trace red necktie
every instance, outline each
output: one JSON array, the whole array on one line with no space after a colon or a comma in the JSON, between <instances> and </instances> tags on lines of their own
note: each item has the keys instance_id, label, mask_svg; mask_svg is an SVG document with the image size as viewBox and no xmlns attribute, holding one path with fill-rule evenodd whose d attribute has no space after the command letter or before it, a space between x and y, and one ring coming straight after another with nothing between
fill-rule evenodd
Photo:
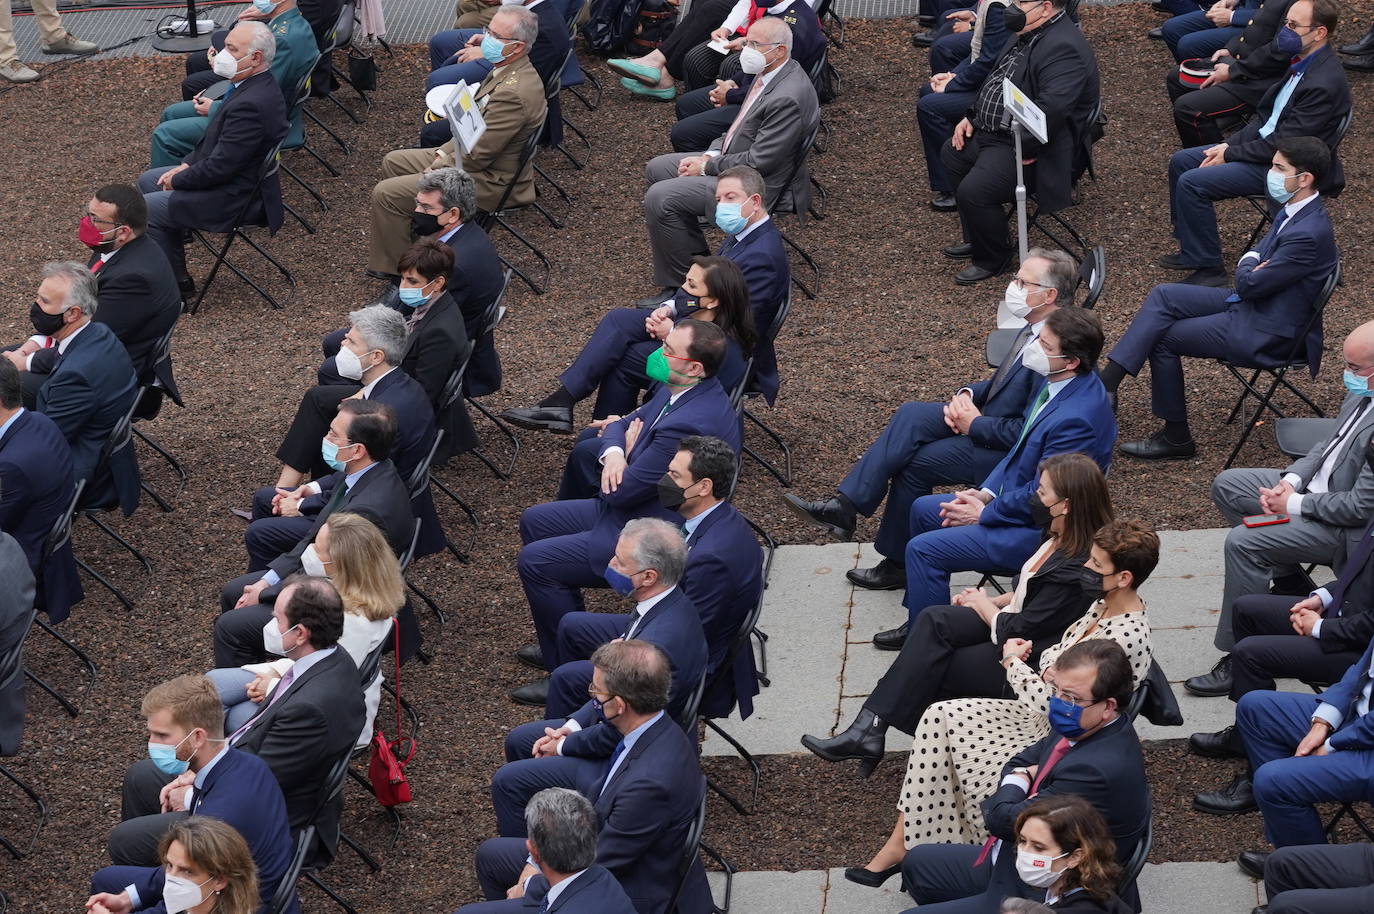
<instances>
[{"instance_id":1,"label":"red necktie","mask_svg":"<svg viewBox=\"0 0 1374 914\"><path fill-rule=\"evenodd\" d=\"M746 24L737 30L737 34L741 35L746 34L749 26L763 17L767 11L767 7L751 0L750 7L747 16Z\"/></svg>"},{"instance_id":2,"label":"red necktie","mask_svg":"<svg viewBox=\"0 0 1374 914\"><path fill-rule=\"evenodd\" d=\"M1061 737L1052 749L1045 761L1040 767L1028 793L1028 797L1034 797L1038 792L1040 786L1050 771L1057 763L1071 748L1070 740ZM975 868L981 865L988 857L992 849L1000 839L994 836L989 836L973 866Z\"/></svg>"},{"instance_id":3,"label":"red necktie","mask_svg":"<svg viewBox=\"0 0 1374 914\"><path fill-rule=\"evenodd\" d=\"M103 266L104 266L106 261L103 259L97 259L95 263L90 267L91 273L98 273Z\"/></svg>"}]
</instances>

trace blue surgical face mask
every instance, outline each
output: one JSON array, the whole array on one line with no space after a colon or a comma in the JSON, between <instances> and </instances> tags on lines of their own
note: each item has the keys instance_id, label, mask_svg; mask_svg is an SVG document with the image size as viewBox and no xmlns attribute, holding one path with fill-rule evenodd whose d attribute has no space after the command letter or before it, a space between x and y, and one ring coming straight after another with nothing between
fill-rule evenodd
<instances>
[{"instance_id":1,"label":"blue surgical face mask","mask_svg":"<svg viewBox=\"0 0 1374 914\"><path fill-rule=\"evenodd\" d=\"M253 0L253 5L259 13L266 15L270 14L274 9L276 4L271 0Z\"/></svg>"},{"instance_id":2,"label":"blue surgical face mask","mask_svg":"<svg viewBox=\"0 0 1374 914\"><path fill-rule=\"evenodd\" d=\"M717 202L715 213L715 224L724 232L731 235L737 234L746 227L747 220L742 214L742 203Z\"/></svg>"},{"instance_id":3,"label":"blue surgical face mask","mask_svg":"<svg viewBox=\"0 0 1374 914\"><path fill-rule=\"evenodd\" d=\"M595 698L591 698L590 701L598 722L610 725L613 718L608 717L604 712L605 704Z\"/></svg>"},{"instance_id":4,"label":"blue surgical face mask","mask_svg":"<svg viewBox=\"0 0 1374 914\"><path fill-rule=\"evenodd\" d=\"M398 296L401 303L410 308L414 308L425 302L429 299L429 295L424 291L433 281L422 286L411 288L402 286L398 290Z\"/></svg>"},{"instance_id":5,"label":"blue surgical face mask","mask_svg":"<svg viewBox=\"0 0 1374 914\"><path fill-rule=\"evenodd\" d=\"M1083 736L1086 731L1081 725L1081 719L1083 708L1056 695L1051 695L1048 704L1048 718L1051 728L1062 737L1071 740L1075 740Z\"/></svg>"},{"instance_id":6,"label":"blue surgical face mask","mask_svg":"<svg viewBox=\"0 0 1374 914\"><path fill-rule=\"evenodd\" d=\"M184 739L175 745L162 744L151 742L147 743L149 755L158 770L165 774L175 777L187 771L189 767L189 760L184 761L177 758L176 754L181 745L192 735L188 733Z\"/></svg>"},{"instance_id":7,"label":"blue surgical face mask","mask_svg":"<svg viewBox=\"0 0 1374 914\"><path fill-rule=\"evenodd\" d=\"M1277 32L1273 41L1277 50L1290 57L1298 55L1302 49L1302 40L1300 35L1294 30L1285 25Z\"/></svg>"},{"instance_id":8,"label":"blue surgical face mask","mask_svg":"<svg viewBox=\"0 0 1374 914\"><path fill-rule=\"evenodd\" d=\"M480 46L482 54L485 60L494 65L501 63L505 54L505 43L489 34L484 34Z\"/></svg>"},{"instance_id":9,"label":"blue surgical face mask","mask_svg":"<svg viewBox=\"0 0 1374 914\"><path fill-rule=\"evenodd\" d=\"M325 463L332 469L336 471L341 471L345 469L346 465L346 461L339 458L338 453L341 447L326 439L322 439L321 451L321 455ZM353 445L345 445L344 446L350 447Z\"/></svg>"},{"instance_id":10,"label":"blue surgical face mask","mask_svg":"<svg viewBox=\"0 0 1374 914\"><path fill-rule=\"evenodd\" d=\"M1266 174L1266 181L1267 191L1270 197L1280 204L1285 204L1295 195L1296 190L1291 191L1286 189L1287 176L1271 169Z\"/></svg>"},{"instance_id":11,"label":"blue surgical face mask","mask_svg":"<svg viewBox=\"0 0 1374 914\"><path fill-rule=\"evenodd\" d=\"M1367 397L1374 396L1374 389L1370 388L1368 378L1346 369L1343 374L1343 379L1345 386L1349 393L1356 396Z\"/></svg>"},{"instance_id":12,"label":"blue surgical face mask","mask_svg":"<svg viewBox=\"0 0 1374 914\"><path fill-rule=\"evenodd\" d=\"M621 596L627 597L634 591L635 586L630 576L625 575L609 565L602 574L612 590Z\"/></svg>"}]
</instances>

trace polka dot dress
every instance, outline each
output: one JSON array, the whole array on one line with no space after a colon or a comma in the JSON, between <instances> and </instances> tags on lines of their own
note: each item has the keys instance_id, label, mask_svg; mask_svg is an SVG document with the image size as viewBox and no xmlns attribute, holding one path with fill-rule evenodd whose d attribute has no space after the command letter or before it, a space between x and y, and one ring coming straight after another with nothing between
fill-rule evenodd
<instances>
[{"instance_id":1,"label":"polka dot dress","mask_svg":"<svg viewBox=\"0 0 1374 914\"><path fill-rule=\"evenodd\" d=\"M1050 733L1045 709L1051 692L1038 673L1022 662L1008 664L1007 679L1017 699L962 698L937 702L928 708L918 725L897 807L904 815L906 848L929 843L982 844L987 834L980 805L998 786L1002 769L1010 757ZM1134 684L1146 677L1151 663L1150 628L1143 610L1101 620L1099 603L1066 631L1060 642L1041 653L1040 666L1045 670L1069 647L1088 637L1115 640L1130 658Z\"/></svg>"}]
</instances>

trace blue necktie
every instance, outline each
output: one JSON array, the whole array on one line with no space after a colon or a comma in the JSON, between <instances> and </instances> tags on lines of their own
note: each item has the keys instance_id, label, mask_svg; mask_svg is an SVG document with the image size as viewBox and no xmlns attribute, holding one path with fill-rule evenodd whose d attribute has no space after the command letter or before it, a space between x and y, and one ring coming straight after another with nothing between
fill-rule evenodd
<instances>
[{"instance_id":1,"label":"blue necktie","mask_svg":"<svg viewBox=\"0 0 1374 914\"><path fill-rule=\"evenodd\" d=\"M609 761L606 777L602 784L598 795L603 792L608 784L616 763L625 750L625 743L623 738L616 744Z\"/></svg>"}]
</instances>

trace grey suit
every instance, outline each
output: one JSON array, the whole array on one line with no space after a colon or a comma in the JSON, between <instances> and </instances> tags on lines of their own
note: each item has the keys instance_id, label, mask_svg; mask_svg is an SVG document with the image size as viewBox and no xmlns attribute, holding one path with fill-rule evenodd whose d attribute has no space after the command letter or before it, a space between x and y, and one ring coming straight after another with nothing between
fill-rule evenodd
<instances>
[{"instance_id":1,"label":"grey suit","mask_svg":"<svg viewBox=\"0 0 1374 914\"><path fill-rule=\"evenodd\" d=\"M1248 594L1265 592L1275 572L1294 573L1301 564L1316 562L1339 569L1374 515L1374 474L1366 464L1366 450L1374 433L1374 404L1368 405L1336 447L1337 458L1328 481L1328 492L1304 494L1298 516L1293 516L1288 523L1247 529L1240 521L1245 516L1264 513L1258 499L1258 487L1274 487L1288 473L1302 480L1295 488L1302 493L1319 471L1335 433L1284 470L1239 468L1222 471L1212 485L1212 499L1232 527L1225 544L1225 579L1223 601L1215 639L1215 647L1228 652L1235 642L1232 632L1232 607L1236 599ZM1338 432L1356 409L1367 403L1367 398L1349 396L1341 406L1336 425Z\"/></svg>"},{"instance_id":2,"label":"grey suit","mask_svg":"<svg viewBox=\"0 0 1374 914\"><path fill-rule=\"evenodd\" d=\"M703 217L709 224L714 221L716 175L732 166L747 165L758 170L766 182L766 205L776 199L785 189L791 196L795 213L804 213L810 203L810 178L804 161L797 169L789 189L783 187L799 156L806 155L801 147L819 119L819 102L809 77L796 61L788 59L768 80L738 122L728 148L723 148L724 135L711 144L710 152L720 153L707 160L704 176L677 177L679 161L701 153L674 153L657 156L645 167L649 188L643 201L653 255L655 285L667 287L681 284L694 256L710 253L698 220Z\"/></svg>"},{"instance_id":3,"label":"grey suit","mask_svg":"<svg viewBox=\"0 0 1374 914\"><path fill-rule=\"evenodd\" d=\"M0 532L0 580L6 583L0 591L0 655L9 654L27 634L32 619L35 597L35 583L26 555L16 540L8 534ZM24 674L19 670L0 695L0 756L12 756L18 752L25 721Z\"/></svg>"}]
</instances>

